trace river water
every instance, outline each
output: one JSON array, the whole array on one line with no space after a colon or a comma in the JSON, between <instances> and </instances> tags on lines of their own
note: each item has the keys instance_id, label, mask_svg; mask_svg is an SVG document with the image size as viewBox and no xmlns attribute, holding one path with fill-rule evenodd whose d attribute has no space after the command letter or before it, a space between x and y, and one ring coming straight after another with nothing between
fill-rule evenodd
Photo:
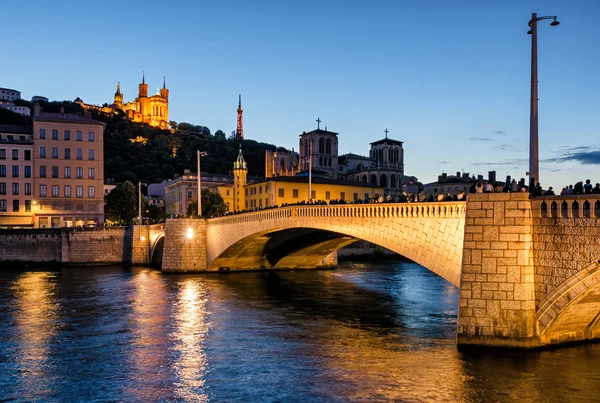
<instances>
[{"instance_id":1,"label":"river water","mask_svg":"<svg viewBox=\"0 0 600 403\"><path fill-rule=\"evenodd\" d=\"M600 344L581 345L545 351L458 351L454 344L458 289L415 263L388 261L379 263L347 263L332 271L259 272L193 275L164 275L150 268L67 268L56 271L27 270L0 270L0 401L81 402L156 402L162 401L261 402L397 401L416 402L600 402Z\"/></svg>"}]
</instances>

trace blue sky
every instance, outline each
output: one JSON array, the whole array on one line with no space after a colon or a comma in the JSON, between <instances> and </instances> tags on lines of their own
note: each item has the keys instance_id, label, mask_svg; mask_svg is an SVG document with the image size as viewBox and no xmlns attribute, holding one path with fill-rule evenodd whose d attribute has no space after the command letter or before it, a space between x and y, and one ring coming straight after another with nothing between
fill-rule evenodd
<instances>
[{"instance_id":1,"label":"blue sky","mask_svg":"<svg viewBox=\"0 0 600 403\"><path fill-rule=\"evenodd\" d=\"M0 41L0 86L21 90L25 98L40 94L56 100L80 98L89 103L111 102L118 80L126 101L135 98L143 69L152 93L166 75L170 95L170 119L208 126L212 132L221 129L228 134L235 129L238 93L243 95L245 137L297 149L299 133L316 128L317 116L329 130L339 132L340 153L368 154L369 143L382 138L387 127L390 137L405 142L405 172L424 182L434 181L441 172L465 171L475 175L496 169L498 177L523 177L528 165L531 36L526 34L530 14L558 15L561 25L553 28L542 21L538 31L539 75L540 178L543 185L558 188L588 178L600 183L600 22L600 2L595 0L561 1L469 1L451 0L343 1L149 1L38 1L2 2L4 40Z\"/></svg>"}]
</instances>

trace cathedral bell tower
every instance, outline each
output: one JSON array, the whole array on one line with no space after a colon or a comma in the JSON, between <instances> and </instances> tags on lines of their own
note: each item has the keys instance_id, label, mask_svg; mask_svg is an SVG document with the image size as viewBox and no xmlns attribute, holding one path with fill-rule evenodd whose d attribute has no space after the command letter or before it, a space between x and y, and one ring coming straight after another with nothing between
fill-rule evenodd
<instances>
[{"instance_id":1,"label":"cathedral bell tower","mask_svg":"<svg viewBox=\"0 0 600 403\"><path fill-rule=\"evenodd\" d=\"M163 87L164 88L160 89L160 93L161 97L167 101L168 101L169 94L169 90L166 87L166 77L163 77Z\"/></svg>"},{"instance_id":2,"label":"cathedral bell tower","mask_svg":"<svg viewBox=\"0 0 600 403\"><path fill-rule=\"evenodd\" d=\"M116 92L114 96L114 102L115 106L119 109L122 109L123 103L123 95L120 91L120 82L118 82Z\"/></svg>"},{"instance_id":3,"label":"cathedral bell tower","mask_svg":"<svg viewBox=\"0 0 600 403\"><path fill-rule=\"evenodd\" d=\"M242 151L241 144L240 145L239 153L237 159L233 164L234 182L234 190L233 194L234 198L234 211L243 211L246 207L246 202L244 185L246 184L247 178L247 167L243 157Z\"/></svg>"},{"instance_id":4,"label":"cathedral bell tower","mask_svg":"<svg viewBox=\"0 0 600 403\"><path fill-rule=\"evenodd\" d=\"M143 83L139 84L139 91L138 96L139 98L143 98L148 96L148 86L145 82L145 74L143 71L143 75L142 82Z\"/></svg>"}]
</instances>

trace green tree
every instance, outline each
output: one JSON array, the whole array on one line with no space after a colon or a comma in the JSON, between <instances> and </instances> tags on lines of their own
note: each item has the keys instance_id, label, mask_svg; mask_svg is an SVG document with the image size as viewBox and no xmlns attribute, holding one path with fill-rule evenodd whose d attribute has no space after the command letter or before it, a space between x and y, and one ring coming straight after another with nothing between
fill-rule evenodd
<instances>
[{"instance_id":1,"label":"green tree","mask_svg":"<svg viewBox=\"0 0 600 403\"><path fill-rule=\"evenodd\" d=\"M226 138L226 134L221 130L217 130L214 135L217 139L218 138L225 140Z\"/></svg>"},{"instance_id":2,"label":"green tree","mask_svg":"<svg viewBox=\"0 0 600 403\"><path fill-rule=\"evenodd\" d=\"M129 181L126 181L115 187L105 198L105 216L112 221L120 221L126 224L132 223L134 218L138 216L138 193L134 184Z\"/></svg>"},{"instance_id":3,"label":"green tree","mask_svg":"<svg viewBox=\"0 0 600 403\"><path fill-rule=\"evenodd\" d=\"M227 211L227 207L221 195L215 191L208 189L204 189L201 194L202 200L202 217L208 217L222 215ZM187 212L188 216L196 216L198 210L197 201L193 201L188 207Z\"/></svg>"}]
</instances>

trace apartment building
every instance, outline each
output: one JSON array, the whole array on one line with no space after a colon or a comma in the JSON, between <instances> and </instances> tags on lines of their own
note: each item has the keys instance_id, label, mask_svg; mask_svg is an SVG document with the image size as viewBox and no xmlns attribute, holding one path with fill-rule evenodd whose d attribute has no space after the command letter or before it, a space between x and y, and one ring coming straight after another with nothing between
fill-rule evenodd
<instances>
[{"instance_id":1,"label":"apartment building","mask_svg":"<svg viewBox=\"0 0 600 403\"><path fill-rule=\"evenodd\" d=\"M33 223L32 209L33 205L33 179L32 174L33 160L32 156L33 150L33 128L25 126L5 125L0 125L0 228L32 227Z\"/></svg>"},{"instance_id":2,"label":"apartment building","mask_svg":"<svg viewBox=\"0 0 600 403\"><path fill-rule=\"evenodd\" d=\"M34 113L33 142L33 151L34 198L36 202L34 209L34 225L39 228L81 226L99 226L104 222L104 198L103 141L105 123L93 120L89 114L82 116L73 114L40 112L36 106Z\"/></svg>"}]
</instances>

